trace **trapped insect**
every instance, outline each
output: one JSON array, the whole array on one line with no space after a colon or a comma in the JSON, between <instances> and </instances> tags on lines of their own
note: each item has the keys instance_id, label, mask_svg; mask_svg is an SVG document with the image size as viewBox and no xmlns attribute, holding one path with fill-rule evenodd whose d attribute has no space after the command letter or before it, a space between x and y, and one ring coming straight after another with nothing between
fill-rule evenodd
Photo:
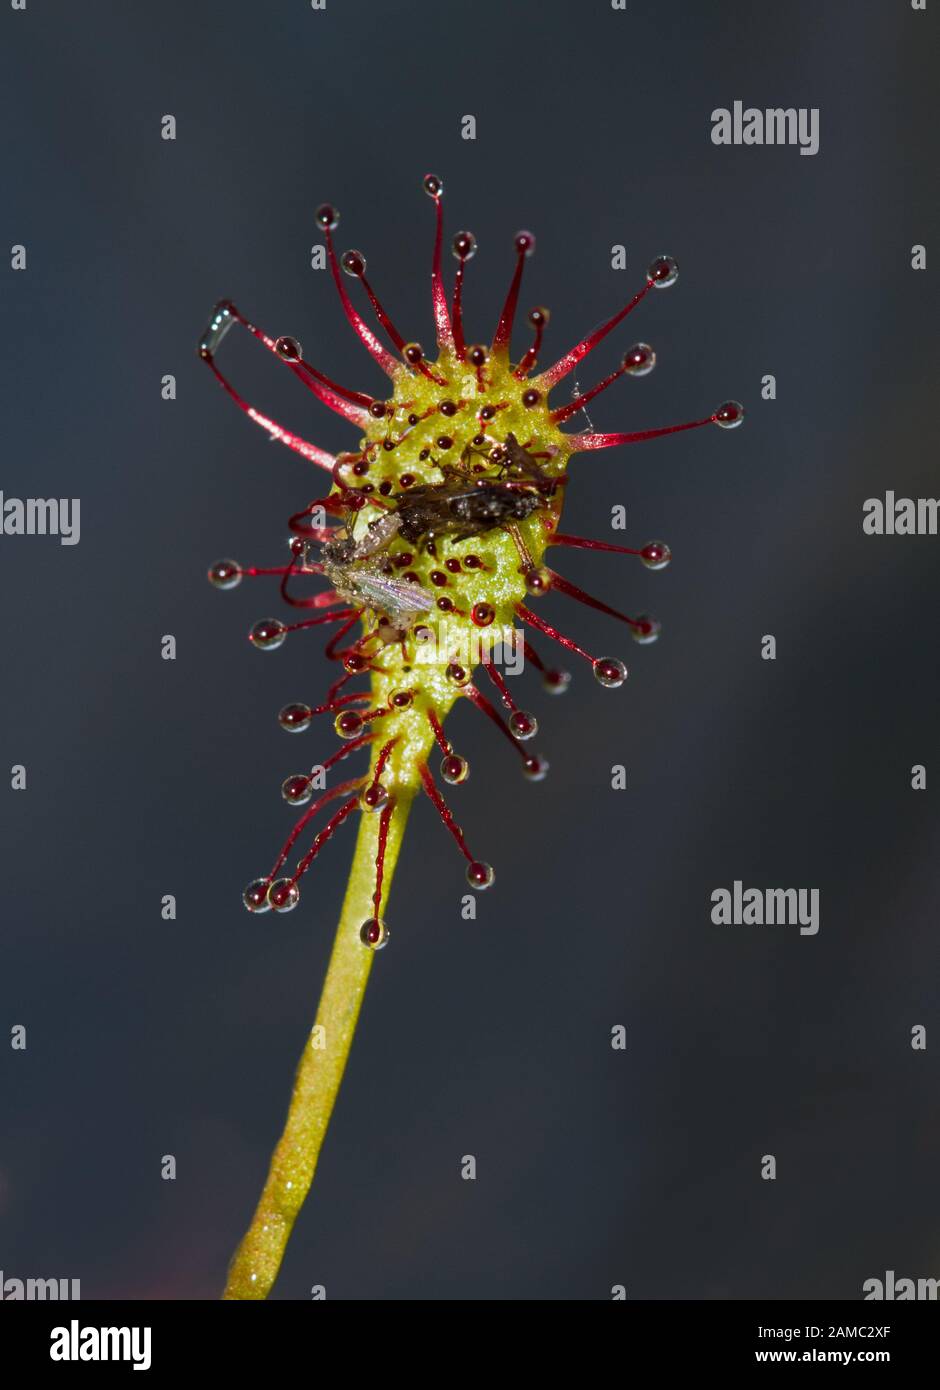
<instances>
[{"instance_id":1,"label":"trapped insect","mask_svg":"<svg viewBox=\"0 0 940 1390\"><path fill-rule=\"evenodd\" d=\"M348 602L368 607L385 616L395 629L404 629L410 626L414 618L429 611L433 604L431 596L417 583L394 580L386 573L389 567L384 552L401 527L398 513L390 512L369 525L358 539L352 532L352 523L346 528L347 534L337 538L332 538L323 545L320 566L309 566L314 572L319 568L338 594Z\"/></svg>"},{"instance_id":2,"label":"trapped insect","mask_svg":"<svg viewBox=\"0 0 940 1390\"><path fill-rule=\"evenodd\" d=\"M556 486L555 481L547 477L537 462L510 434L504 445L497 446L488 457L500 467L496 478L472 477L462 468L446 468L443 482L415 488L403 496L398 506L399 530L404 538L415 544L425 537L448 536L458 542L508 523L526 520L537 510L544 509ZM523 481L503 481L502 473Z\"/></svg>"}]
</instances>

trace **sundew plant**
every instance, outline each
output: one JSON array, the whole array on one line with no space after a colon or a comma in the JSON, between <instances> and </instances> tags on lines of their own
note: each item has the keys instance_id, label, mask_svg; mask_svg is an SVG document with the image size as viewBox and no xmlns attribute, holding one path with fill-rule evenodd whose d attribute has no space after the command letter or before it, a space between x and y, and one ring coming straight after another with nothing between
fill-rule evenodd
<instances>
[{"instance_id":1,"label":"sundew plant","mask_svg":"<svg viewBox=\"0 0 940 1390\"><path fill-rule=\"evenodd\" d=\"M382 399L339 385L307 361L295 337L271 337L226 300L216 305L198 351L225 392L249 418L320 471L321 492L290 518L290 552L285 564L261 568L221 559L208 572L217 589L233 590L246 578L275 577L294 621L265 617L248 634L257 651L273 652L295 633L326 629L326 653L338 670L319 705L287 704L278 715L283 730L297 736L330 721L340 742L333 753L284 781L281 795L300 815L269 869L246 886L242 901L252 914L293 912L300 902L302 882L322 849L349 820L359 822L351 872L316 1017L297 1071L290 1107L254 1217L232 1261L224 1297L262 1300L275 1281L291 1230L309 1189L340 1084L373 960L393 936L386 914L392 879L413 798L426 793L464 863L468 884L480 892L494 884L494 868L473 850L438 782L459 788L470 769L444 731L455 702L467 699L499 733L527 779L542 780L549 764L531 745L539 729L535 714L518 706L505 675L512 659L538 673L548 694L563 694L571 678L548 653L585 661L604 690L623 686L628 670L619 656L593 655L537 612L540 598L551 590L607 614L642 645L656 641L660 624L647 614L628 615L575 585L546 562L546 553L572 547L629 554L654 571L669 565L671 549L659 539L632 548L567 534L560 526L574 456L712 424L728 431L742 424L744 408L730 400L699 419L624 434L576 428L588 403L622 376L644 377L655 367L655 351L643 341L629 346L616 369L592 387L557 404L551 397L579 365L650 293L676 284L677 262L664 254L650 262L645 282L616 314L547 366L541 362L549 309L535 306L527 315L530 337L521 355L513 355L512 340L525 262L535 249L535 236L524 230L514 236L515 265L501 314L489 339L468 341L463 314L464 278L477 243L468 230L452 237L456 271L449 297L442 272L443 182L431 174L423 182L436 216L430 285L437 347L433 355L398 332L371 286L363 253L334 249L338 210L325 204L316 213L343 311L356 336L389 378L389 393ZM217 363L221 342L238 324L281 361L315 397L354 426L356 447L334 456L268 418L237 391ZM357 282L380 331L361 316L346 286ZM368 765L354 773L343 765L361 755Z\"/></svg>"}]
</instances>

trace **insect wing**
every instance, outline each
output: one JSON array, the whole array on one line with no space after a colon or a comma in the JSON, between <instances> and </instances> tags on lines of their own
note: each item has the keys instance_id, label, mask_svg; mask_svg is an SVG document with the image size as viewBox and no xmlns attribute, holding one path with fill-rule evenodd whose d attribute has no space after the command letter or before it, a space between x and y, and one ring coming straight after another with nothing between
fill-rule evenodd
<instances>
[{"instance_id":1,"label":"insect wing","mask_svg":"<svg viewBox=\"0 0 940 1390\"><path fill-rule=\"evenodd\" d=\"M366 571L353 571L349 577L361 598L375 609L386 614L396 622L427 612L433 605L433 599L416 584L392 580Z\"/></svg>"},{"instance_id":2,"label":"insect wing","mask_svg":"<svg viewBox=\"0 0 940 1390\"><path fill-rule=\"evenodd\" d=\"M386 547L398 532L401 520L397 513L392 512L371 523L362 535L356 539L356 554L358 558L367 558L377 553Z\"/></svg>"}]
</instances>

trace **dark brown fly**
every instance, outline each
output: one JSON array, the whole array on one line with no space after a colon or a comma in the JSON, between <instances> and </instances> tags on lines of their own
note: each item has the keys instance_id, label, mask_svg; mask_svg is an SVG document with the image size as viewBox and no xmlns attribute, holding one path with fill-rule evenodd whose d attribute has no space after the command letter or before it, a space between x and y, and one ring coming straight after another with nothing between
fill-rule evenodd
<instances>
[{"instance_id":1,"label":"dark brown fly","mask_svg":"<svg viewBox=\"0 0 940 1390\"><path fill-rule=\"evenodd\" d=\"M399 534L411 543L442 536L460 541L497 527L505 527L524 520L537 510L544 509L558 482L549 477L535 458L510 434L504 443L486 457L500 469L495 477L474 477L466 467L445 467L443 482L416 487L396 496Z\"/></svg>"}]
</instances>

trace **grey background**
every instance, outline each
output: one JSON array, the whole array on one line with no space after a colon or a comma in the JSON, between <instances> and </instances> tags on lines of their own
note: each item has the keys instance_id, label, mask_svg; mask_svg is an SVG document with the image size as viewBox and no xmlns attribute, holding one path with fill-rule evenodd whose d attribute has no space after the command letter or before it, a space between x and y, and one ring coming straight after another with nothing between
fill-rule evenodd
<instances>
[{"instance_id":1,"label":"grey background","mask_svg":"<svg viewBox=\"0 0 940 1390\"><path fill-rule=\"evenodd\" d=\"M335 747L331 730L289 741L274 722L280 705L324 691L329 671L313 636L262 658L244 640L249 624L279 607L263 583L220 597L204 581L211 560L280 563L287 517L317 491L305 463L264 439L225 399L192 351L211 304L224 294L346 384L377 391L383 379L346 327L327 274L309 269L314 207L328 197L343 210L339 246L360 246L394 318L430 343L428 169L444 176L449 232L469 225L481 243L467 279L471 338L491 331L511 268L511 234L524 225L539 236L522 300L552 307L548 352L561 351L631 294L657 252L680 259L680 285L650 298L578 376L588 386L638 337L661 354L651 379L617 384L590 412L597 429L635 429L696 417L732 395L750 408L742 431L703 430L577 461L564 529L609 538L610 506L628 506L627 544L662 535L677 558L658 576L620 557L555 552L561 570L613 603L662 618L661 643L635 650L613 622L552 595L542 610L593 650L626 656L631 681L605 693L582 667L563 702L523 679L551 777L528 786L489 726L460 708L452 732L474 775L452 798L474 847L498 868L475 925L460 922L461 863L426 802L416 809L388 908L395 939L376 964L334 1124L274 1296L373 1299L604 1299L618 1282L635 1298L859 1297L866 1277L940 1275L937 1206L938 909L936 539L863 537L861 505L869 495L936 495L936 273L910 270L910 245L936 239L935 7L919 15L904 0L668 3L368 3L86 4L2 12L3 245L27 244L28 273L2 273L5 494L82 498L82 543L0 537L4 646L0 767L26 763L28 791L2 793L3 934L0 949L0 1034L26 1023L28 1051L1 1046L0 1265L7 1275L81 1277L84 1297L214 1298L259 1191L315 1004L351 852L350 835L330 847L293 916L252 920L238 901L243 883L266 869L290 823L279 781ZM229 339L224 365L252 401L327 448L345 448L355 436L256 347ZM821 150L714 148L709 115L734 101L820 107ZM822 931L711 925L709 894L734 881L820 888ZM911 764L928 765L928 791L910 790ZM628 766L629 790L610 790L611 764ZM777 1182L759 1180L763 1153L778 1156ZM478 1181L459 1180L462 1154L477 1155ZM177 635L177 662L160 660L161 634ZM610 269L611 244L627 245L628 270ZM760 401L763 373L777 375L778 400ZM762 634L777 636L777 662L759 659ZM162 114L177 116L176 143L159 139ZM162 1154L178 1157L177 1181L159 1179ZM160 920L162 894L177 895L178 920ZM478 117L476 143L459 139L465 112ZM627 1026L627 1052L609 1048L613 1024ZM909 1047L916 1023L928 1025L927 1053ZM179 381L174 404L159 397L165 372Z\"/></svg>"}]
</instances>

